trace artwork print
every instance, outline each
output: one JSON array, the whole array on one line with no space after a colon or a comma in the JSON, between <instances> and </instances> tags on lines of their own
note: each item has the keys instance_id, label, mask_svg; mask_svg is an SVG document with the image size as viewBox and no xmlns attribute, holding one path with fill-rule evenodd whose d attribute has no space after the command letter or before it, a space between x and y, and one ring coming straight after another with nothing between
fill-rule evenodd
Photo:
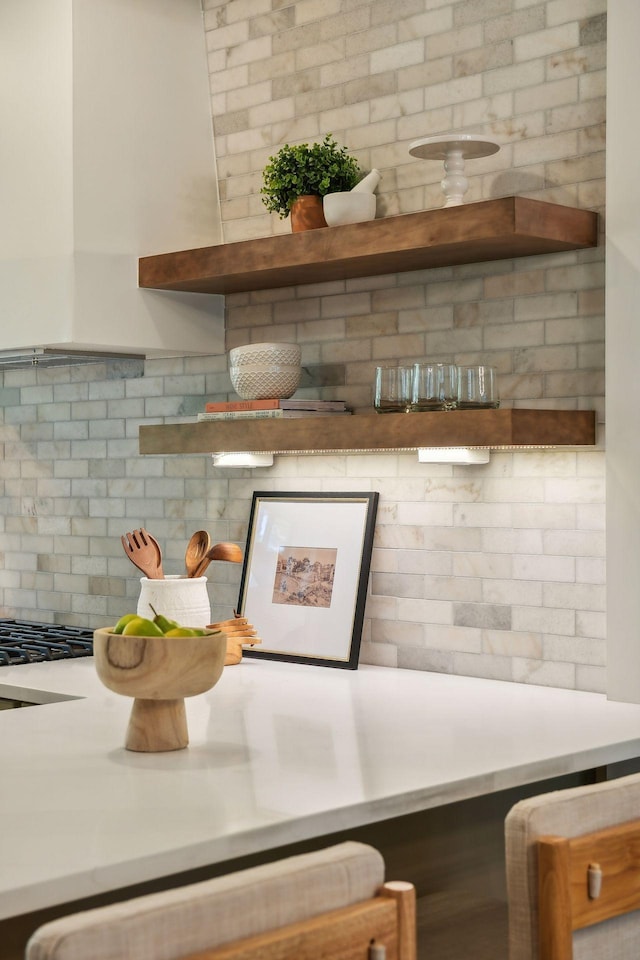
<instances>
[{"instance_id":1,"label":"artwork print","mask_svg":"<svg viewBox=\"0 0 640 960\"><path fill-rule=\"evenodd\" d=\"M273 603L291 604L314 607L330 607L335 573L337 549L326 548L284 546L279 548L273 596Z\"/></svg>"}]
</instances>

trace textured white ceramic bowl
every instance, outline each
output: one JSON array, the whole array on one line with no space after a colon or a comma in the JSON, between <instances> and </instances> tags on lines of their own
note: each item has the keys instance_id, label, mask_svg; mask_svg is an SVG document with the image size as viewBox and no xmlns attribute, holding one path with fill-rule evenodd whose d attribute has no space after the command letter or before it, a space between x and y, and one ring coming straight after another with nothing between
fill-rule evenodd
<instances>
[{"instance_id":1,"label":"textured white ceramic bowl","mask_svg":"<svg viewBox=\"0 0 640 960\"><path fill-rule=\"evenodd\" d=\"M271 399L285 399L291 397L298 387L301 379L301 366L297 364L252 364L243 366L230 366L230 372L231 382L237 394L244 400Z\"/></svg>"},{"instance_id":2,"label":"textured white ceramic bowl","mask_svg":"<svg viewBox=\"0 0 640 960\"><path fill-rule=\"evenodd\" d=\"M301 348L298 344L277 342L261 342L233 348L229 353L229 363L230 367L260 364L272 364L299 365L301 361Z\"/></svg>"},{"instance_id":3,"label":"textured white ceramic bowl","mask_svg":"<svg viewBox=\"0 0 640 960\"><path fill-rule=\"evenodd\" d=\"M335 226L366 221L374 219L376 214L376 196L372 193L351 192L338 192L325 195L323 199L323 210L326 222L330 226Z\"/></svg>"}]
</instances>

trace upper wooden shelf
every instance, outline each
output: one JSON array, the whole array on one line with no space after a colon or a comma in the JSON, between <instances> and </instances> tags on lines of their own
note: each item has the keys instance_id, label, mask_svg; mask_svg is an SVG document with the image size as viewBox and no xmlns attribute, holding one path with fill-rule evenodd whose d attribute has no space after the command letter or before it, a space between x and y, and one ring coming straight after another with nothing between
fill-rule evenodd
<instances>
[{"instance_id":1,"label":"upper wooden shelf","mask_svg":"<svg viewBox=\"0 0 640 960\"><path fill-rule=\"evenodd\" d=\"M525 198L507 197L416 213L377 219L368 222L143 257L139 262L139 286L145 288L224 294L424 269L465 263L513 258L597 246L597 213Z\"/></svg>"},{"instance_id":2,"label":"upper wooden shelf","mask_svg":"<svg viewBox=\"0 0 640 960\"><path fill-rule=\"evenodd\" d=\"M595 412L512 408L499 410L435 412L408 414L379 414L291 419L247 419L140 426L140 454L195 454L217 452L315 453L414 450L421 447L471 446L495 448L593 445L595 441Z\"/></svg>"}]
</instances>

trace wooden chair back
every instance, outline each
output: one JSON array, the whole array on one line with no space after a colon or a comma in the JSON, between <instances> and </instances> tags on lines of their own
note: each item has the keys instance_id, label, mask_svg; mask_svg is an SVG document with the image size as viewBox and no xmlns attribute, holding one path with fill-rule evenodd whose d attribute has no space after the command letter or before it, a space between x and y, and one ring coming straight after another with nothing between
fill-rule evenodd
<instances>
[{"instance_id":1,"label":"wooden chair back","mask_svg":"<svg viewBox=\"0 0 640 960\"><path fill-rule=\"evenodd\" d=\"M541 836L538 840L538 879L540 960L573 960L573 932L598 924L606 920L640 909L640 820L634 820L571 838L556 836Z\"/></svg>"},{"instance_id":2,"label":"wooden chair back","mask_svg":"<svg viewBox=\"0 0 640 960\"><path fill-rule=\"evenodd\" d=\"M320 960L416 960L416 894L412 883L385 882L384 861L379 851L368 845L350 841L312 852L293 856L211 879L60 917L39 927L28 941L25 960L110 960L127 957L137 960Z\"/></svg>"},{"instance_id":3,"label":"wooden chair back","mask_svg":"<svg viewBox=\"0 0 640 960\"><path fill-rule=\"evenodd\" d=\"M183 960L317 960L324 957L333 960L417 960L415 889L412 884L398 881L385 883L374 898L308 919L209 950L190 955Z\"/></svg>"}]
</instances>

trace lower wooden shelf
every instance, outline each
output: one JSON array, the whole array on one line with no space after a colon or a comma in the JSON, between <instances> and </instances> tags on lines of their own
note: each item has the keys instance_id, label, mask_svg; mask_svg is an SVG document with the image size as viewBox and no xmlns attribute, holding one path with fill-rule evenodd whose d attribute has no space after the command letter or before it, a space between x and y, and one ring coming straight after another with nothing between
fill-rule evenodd
<instances>
[{"instance_id":1,"label":"lower wooden shelf","mask_svg":"<svg viewBox=\"0 0 640 960\"><path fill-rule=\"evenodd\" d=\"M415 413L411 414L362 414L346 416L288 419L209 421L140 426L139 441L141 454L192 454L245 451L256 452L315 454L325 453L407 451L423 447L469 446L496 449L502 448L594 445L596 440L596 419L594 411L578 411L512 408L512 409Z\"/></svg>"}]
</instances>

